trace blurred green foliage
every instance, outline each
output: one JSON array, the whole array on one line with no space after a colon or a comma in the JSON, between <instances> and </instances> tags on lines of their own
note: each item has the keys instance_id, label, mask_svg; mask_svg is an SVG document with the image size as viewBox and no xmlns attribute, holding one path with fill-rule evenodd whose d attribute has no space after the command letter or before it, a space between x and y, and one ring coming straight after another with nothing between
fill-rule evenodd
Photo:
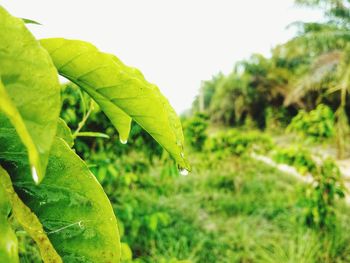
<instances>
[{"instance_id":1,"label":"blurred green foliage","mask_svg":"<svg viewBox=\"0 0 350 263\"><path fill-rule=\"evenodd\" d=\"M299 130L304 130L305 135L309 136L313 139L335 137L335 142L338 152L338 157L342 158L346 156L345 142L349 134L348 121L350 114L349 94L350 80L350 37L349 33L350 23L349 6L346 0L337 1L329 0L314 1L310 0L295 1L302 6L317 7L324 11L325 19L319 22L296 22L289 26L297 29L297 35L285 43L275 46L271 51L271 57L265 57L259 54L254 54L249 58L236 63L232 72L226 75L220 73L213 76L211 80L204 81L192 108L192 112L199 111L200 100L204 97L204 109L213 125L222 125L226 127L233 127L250 126L277 132L280 128L284 129L291 121L293 117L297 116L292 125ZM320 120L325 117L325 121Z\"/></svg>"},{"instance_id":2,"label":"blurred green foliage","mask_svg":"<svg viewBox=\"0 0 350 263\"><path fill-rule=\"evenodd\" d=\"M307 226L313 227L324 230L333 231L336 224L335 209L335 200L338 198L344 198L346 190L342 176L338 167L332 159L326 158L325 160L312 156L311 152L302 147L298 146L298 147L293 146L285 149L275 149L273 152L273 159L278 163L287 164L296 168L299 173L310 177L310 181L305 188L303 194L300 198L300 202L304 210L304 221Z\"/></svg>"},{"instance_id":3,"label":"blurred green foliage","mask_svg":"<svg viewBox=\"0 0 350 263\"><path fill-rule=\"evenodd\" d=\"M271 138L267 135L257 131L247 131L235 129L231 129L226 131L222 131L215 134L208 138L205 145L205 149L211 154L237 155L238 156L245 154L252 153L250 152L264 153L271 149L273 146Z\"/></svg>"},{"instance_id":4,"label":"blurred green foliage","mask_svg":"<svg viewBox=\"0 0 350 263\"><path fill-rule=\"evenodd\" d=\"M207 138L208 119L207 115L199 113L196 113L194 116L189 118L185 120L184 125L184 132L185 138L189 145L195 150L199 151L203 149L205 142Z\"/></svg>"},{"instance_id":5,"label":"blurred green foliage","mask_svg":"<svg viewBox=\"0 0 350 263\"><path fill-rule=\"evenodd\" d=\"M336 226L336 220L335 201L337 197L342 198L345 196L345 187L338 167L332 159L325 159L322 164L317 166L317 171L312 173L313 182L306 191L304 202L306 217L306 224L313 227L319 228L324 230L333 231Z\"/></svg>"},{"instance_id":6,"label":"blurred green foliage","mask_svg":"<svg viewBox=\"0 0 350 263\"><path fill-rule=\"evenodd\" d=\"M322 104L319 104L315 109L309 112L303 111L305 110L300 110L296 116L292 120L290 124L288 125L287 130L289 132L296 132L314 141L320 141L324 139L331 138L336 133L334 128L335 124L335 119L334 114L329 107Z\"/></svg>"},{"instance_id":7,"label":"blurred green foliage","mask_svg":"<svg viewBox=\"0 0 350 263\"><path fill-rule=\"evenodd\" d=\"M286 164L295 167L299 173L304 175L308 173L312 173L316 172L316 166L315 162L312 157L311 152L306 149L302 147L298 146L291 146L287 148L275 148L272 153L272 157L276 162L282 164Z\"/></svg>"}]
</instances>

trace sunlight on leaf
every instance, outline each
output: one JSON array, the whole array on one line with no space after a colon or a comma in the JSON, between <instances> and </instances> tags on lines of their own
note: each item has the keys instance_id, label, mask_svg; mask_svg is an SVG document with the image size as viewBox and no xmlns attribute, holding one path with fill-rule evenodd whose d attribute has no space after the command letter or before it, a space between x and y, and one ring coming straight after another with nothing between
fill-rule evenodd
<instances>
[{"instance_id":1,"label":"sunlight on leaf","mask_svg":"<svg viewBox=\"0 0 350 263\"><path fill-rule=\"evenodd\" d=\"M39 183L44 177L48 160L48 157L52 142L55 136L60 107L60 89L57 72L47 52L41 47L39 43L27 29L22 19L16 18L10 15L4 8L0 6L0 75L2 83L1 90L0 135L0 159L1 164L10 163L15 167L25 154L29 154L30 161L26 170L36 172L32 174L33 178ZM19 137L17 138L8 132L9 130L14 124ZM20 137L24 145L17 144ZM3 112L7 112L5 116Z\"/></svg>"},{"instance_id":2,"label":"sunlight on leaf","mask_svg":"<svg viewBox=\"0 0 350 263\"><path fill-rule=\"evenodd\" d=\"M15 176L14 185L17 191L31 210L35 213L42 223L50 240L59 254L62 258L64 262L86 262L103 263L108 262L115 263L119 262L120 256L120 244L116 218L111 205L101 186L85 164L68 145L63 139L56 137L51 152L46 176L40 185L36 185L26 177Z\"/></svg>"},{"instance_id":3,"label":"sunlight on leaf","mask_svg":"<svg viewBox=\"0 0 350 263\"><path fill-rule=\"evenodd\" d=\"M114 116L118 117L113 123L119 131L123 127L126 131L126 122L122 123L120 122L126 119L120 118L120 110L130 116L152 136L157 141L166 149L177 162L180 167L189 169L188 163L182 156L184 140L180 120L166 98L162 95L158 87L146 81L141 72L136 69L126 66L116 57L110 54L100 52L96 47L89 43L81 41L58 38L56 39L45 39L41 40L41 44L48 50L60 74L75 83L83 89L98 103L109 118ZM127 136L121 136L121 141L126 141Z\"/></svg>"},{"instance_id":4,"label":"sunlight on leaf","mask_svg":"<svg viewBox=\"0 0 350 263\"><path fill-rule=\"evenodd\" d=\"M29 161L31 165L32 176L33 180L37 183L39 182L39 176L42 177L42 170L39 159L39 154L37 149L29 133L25 124L16 108L13 104L6 91L0 80L0 111L4 113L8 118L16 130L18 135L27 149L29 157Z\"/></svg>"}]
</instances>

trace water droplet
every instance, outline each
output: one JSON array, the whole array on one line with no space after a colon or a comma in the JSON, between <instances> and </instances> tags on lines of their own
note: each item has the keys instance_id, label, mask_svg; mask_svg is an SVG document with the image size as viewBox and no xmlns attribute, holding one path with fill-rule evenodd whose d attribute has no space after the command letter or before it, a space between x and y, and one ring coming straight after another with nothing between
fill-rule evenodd
<instances>
[{"instance_id":1,"label":"water droplet","mask_svg":"<svg viewBox=\"0 0 350 263\"><path fill-rule=\"evenodd\" d=\"M180 155L183 159L185 156L184 152L181 152Z\"/></svg>"},{"instance_id":2,"label":"water droplet","mask_svg":"<svg viewBox=\"0 0 350 263\"><path fill-rule=\"evenodd\" d=\"M182 168L179 170L181 175L183 176L187 176L189 173L189 171L187 169L183 168Z\"/></svg>"},{"instance_id":3,"label":"water droplet","mask_svg":"<svg viewBox=\"0 0 350 263\"><path fill-rule=\"evenodd\" d=\"M120 142L123 144L127 144L127 139L125 140L124 141L121 137L120 139Z\"/></svg>"},{"instance_id":4,"label":"water droplet","mask_svg":"<svg viewBox=\"0 0 350 263\"><path fill-rule=\"evenodd\" d=\"M84 229L85 227L83 222L81 220L80 222L79 220L78 225L80 229Z\"/></svg>"},{"instance_id":5,"label":"water droplet","mask_svg":"<svg viewBox=\"0 0 350 263\"><path fill-rule=\"evenodd\" d=\"M41 206L46 204L46 202L44 201L40 201L42 202L39 202L40 207Z\"/></svg>"},{"instance_id":6,"label":"water droplet","mask_svg":"<svg viewBox=\"0 0 350 263\"><path fill-rule=\"evenodd\" d=\"M32 175L32 177L35 183L38 184L39 183L39 179L36 168L35 168L33 165L31 169Z\"/></svg>"}]
</instances>

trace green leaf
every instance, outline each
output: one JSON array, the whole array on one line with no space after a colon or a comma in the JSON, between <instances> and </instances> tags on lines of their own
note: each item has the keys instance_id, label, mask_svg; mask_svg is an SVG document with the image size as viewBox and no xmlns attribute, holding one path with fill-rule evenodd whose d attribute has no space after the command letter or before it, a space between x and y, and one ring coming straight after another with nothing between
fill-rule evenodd
<instances>
[{"instance_id":1,"label":"green leaf","mask_svg":"<svg viewBox=\"0 0 350 263\"><path fill-rule=\"evenodd\" d=\"M41 171L40 160L38 151L33 141L31 136L28 131L26 126L22 119L21 115L19 113L9 97L1 81L0 82L0 112L3 112L9 120L16 130L17 133L24 145L26 146L29 158L30 163L32 167L32 174L34 182L38 182L39 180L37 171ZM0 123L4 123L1 120Z\"/></svg>"},{"instance_id":2,"label":"green leaf","mask_svg":"<svg viewBox=\"0 0 350 263\"><path fill-rule=\"evenodd\" d=\"M49 152L56 130L60 107L60 87L58 81L58 74L49 56L32 35L26 28L23 21L10 15L4 8L0 6L0 76L2 81L1 94L0 133L0 164L10 164L17 166L18 160L22 159L23 155L29 154L30 163L26 169L32 171L33 178L39 183L44 176L48 160ZM8 133L9 129L14 125L20 137ZM24 141L22 145L16 141L21 139ZM17 108L18 113L13 109Z\"/></svg>"},{"instance_id":3,"label":"green leaf","mask_svg":"<svg viewBox=\"0 0 350 263\"><path fill-rule=\"evenodd\" d=\"M63 139L71 148L74 146L74 139L71 130L68 126L66 122L63 119L59 118L57 129L57 131L56 136Z\"/></svg>"},{"instance_id":4,"label":"green leaf","mask_svg":"<svg viewBox=\"0 0 350 263\"><path fill-rule=\"evenodd\" d=\"M118 130L120 139L122 141L127 141L130 132L131 126L131 119L129 115L128 115L117 106L101 95L93 90L92 89L88 90L84 87L80 86L81 87L97 102L101 109L107 116L117 130Z\"/></svg>"},{"instance_id":5,"label":"green leaf","mask_svg":"<svg viewBox=\"0 0 350 263\"><path fill-rule=\"evenodd\" d=\"M119 262L120 258L120 244L117 223L112 207L100 184L89 170L86 165L61 138L56 138L51 151L47 172L45 177L40 185L36 185L26 177L22 180L21 175L16 175L14 184L17 191L25 202L38 217L42 223L47 234L52 243L64 262L92 262L96 263Z\"/></svg>"},{"instance_id":6,"label":"green leaf","mask_svg":"<svg viewBox=\"0 0 350 263\"><path fill-rule=\"evenodd\" d=\"M58 38L56 39L47 39L41 40L41 44L48 50L60 74L73 82L85 90L100 105L102 110L111 118L114 114L115 109L121 110L130 116L170 153L172 157L176 160L180 167L189 169L188 164L183 156L183 136L181 124L179 119L167 100L161 93L156 86L146 81L141 73L136 69L126 66L116 57L99 51L96 47L88 43L81 41ZM115 122L112 121L115 126L120 121L117 117Z\"/></svg>"},{"instance_id":7,"label":"green leaf","mask_svg":"<svg viewBox=\"0 0 350 263\"><path fill-rule=\"evenodd\" d=\"M1 232L0 239L0 262L15 263L19 263L18 252L18 243L17 238L8 221L8 216L11 208L10 203L6 194L4 187L0 183L0 234Z\"/></svg>"},{"instance_id":8,"label":"green leaf","mask_svg":"<svg viewBox=\"0 0 350 263\"><path fill-rule=\"evenodd\" d=\"M110 138L107 134L98 132L79 132L77 135L77 137L95 137L108 139Z\"/></svg>"},{"instance_id":9,"label":"green leaf","mask_svg":"<svg viewBox=\"0 0 350 263\"><path fill-rule=\"evenodd\" d=\"M25 18L21 18L25 24L29 24L42 25L42 24L34 20L29 19Z\"/></svg>"},{"instance_id":10,"label":"green leaf","mask_svg":"<svg viewBox=\"0 0 350 263\"><path fill-rule=\"evenodd\" d=\"M32 213L30 209L25 205L14 190L12 184L10 177L6 171L0 166L0 191L3 190L11 205L13 214L17 220L22 226L27 233L31 236L38 246L41 254L42 259L46 262L54 263L58 263L63 262L53 247L36 215Z\"/></svg>"},{"instance_id":11,"label":"green leaf","mask_svg":"<svg viewBox=\"0 0 350 263\"><path fill-rule=\"evenodd\" d=\"M132 259L132 252L128 244L126 243L121 243L121 261L124 262L130 262Z\"/></svg>"}]
</instances>

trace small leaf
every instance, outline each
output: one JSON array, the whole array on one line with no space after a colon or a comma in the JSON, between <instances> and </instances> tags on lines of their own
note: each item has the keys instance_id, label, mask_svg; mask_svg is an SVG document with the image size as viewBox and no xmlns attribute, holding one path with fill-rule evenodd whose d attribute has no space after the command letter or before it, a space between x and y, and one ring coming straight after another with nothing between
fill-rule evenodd
<instances>
[{"instance_id":1,"label":"small leaf","mask_svg":"<svg viewBox=\"0 0 350 263\"><path fill-rule=\"evenodd\" d=\"M42 48L38 42L26 28L23 21L10 15L4 8L0 6L0 75L2 83L1 90L0 135L0 164L10 164L16 166L22 159L23 155L28 154L30 161L26 170L32 172L32 176L36 182L40 182L44 176L48 160L48 157L52 142L55 136L60 107L60 89L57 72L47 52ZM17 137L8 131L16 124ZM23 144L17 142L22 140Z\"/></svg>"},{"instance_id":2,"label":"small leaf","mask_svg":"<svg viewBox=\"0 0 350 263\"><path fill-rule=\"evenodd\" d=\"M4 190L11 205L13 214L17 220L22 226L27 233L31 236L38 246L41 254L42 259L46 262L54 263L58 263L63 262L53 247L36 215L32 213L30 209L25 205L14 190L12 184L10 177L6 171L0 166L0 190Z\"/></svg>"},{"instance_id":3,"label":"small leaf","mask_svg":"<svg viewBox=\"0 0 350 263\"><path fill-rule=\"evenodd\" d=\"M71 148L74 146L74 139L71 131L67 124L63 119L59 118L57 129L56 136L63 139Z\"/></svg>"},{"instance_id":4,"label":"small leaf","mask_svg":"<svg viewBox=\"0 0 350 263\"><path fill-rule=\"evenodd\" d=\"M34 20L29 19L25 18L21 18L25 24L29 24L42 25L42 24Z\"/></svg>"},{"instance_id":5,"label":"small leaf","mask_svg":"<svg viewBox=\"0 0 350 263\"><path fill-rule=\"evenodd\" d=\"M161 93L156 86L146 81L141 73L136 69L124 65L119 59L112 55L101 52L94 46L86 42L80 41L57 38L40 40L43 47L47 49L60 74L75 83L87 92L101 107L101 108L109 117L114 115L113 111L116 109L121 110L130 116L152 136L157 141L165 148L181 167L189 169L189 165L183 156L183 136L181 124L179 119L167 100ZM120 141L126 141L124 137ZM116 118L116 122L121 121Z\"/></svg>"},{"instance_id":6,"label":"small leaf","mask_svg":"<svg viewBox=\"0 0 350 263\"><path fill-rule=\"evenodd\" d=\"M110 138L107 134L98 132L80 132L75 136L80 137L92 137L103 138L108 139Z\"/></svg>"}]
</instances>

